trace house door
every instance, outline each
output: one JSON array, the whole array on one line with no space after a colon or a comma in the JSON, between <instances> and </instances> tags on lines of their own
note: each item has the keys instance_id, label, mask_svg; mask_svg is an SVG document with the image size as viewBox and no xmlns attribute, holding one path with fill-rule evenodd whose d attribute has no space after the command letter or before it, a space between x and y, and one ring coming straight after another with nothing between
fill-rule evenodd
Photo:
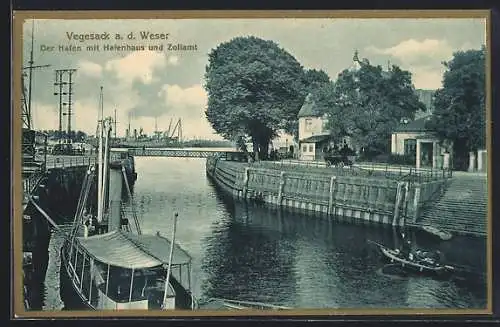
<instances>
[{"instance_id":1,"label":"house door","mask_svg":"<svg viewBox=\"0 0 500 327\"><path fill-rule=\"evenodd\" d=\"M431 142L422 142L420 146L420 166L423 167L432 167L433 163L433 143Z\"/></svg>"}]
</instances>

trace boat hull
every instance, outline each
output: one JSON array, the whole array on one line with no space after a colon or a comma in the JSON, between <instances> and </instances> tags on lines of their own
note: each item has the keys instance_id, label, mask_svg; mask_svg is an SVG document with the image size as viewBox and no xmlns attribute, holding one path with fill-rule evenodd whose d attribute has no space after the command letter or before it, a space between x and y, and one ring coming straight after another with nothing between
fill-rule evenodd
<instances>
[{"instance_id":1,"label":"boat hull","mask_svg":"<svg viewBox=\"0 0 500 327\"><path fill-rule=\"evenodd\" d=\"M388 248L381 246L379 246L380 249L385 258L391 262L399 265L407 270L412 271L418 273L427 274L442 275L450 273L450 269L446 266L437 264L433 265L428 265L424 263L420 262L410 261L397 255L394 251Z\"/></svg>"},{"instance_id":2,"label":"boat hull","mask_svg":"<svg viewBox=\"0 0 500 327\"><path fill-rule=\"evenodd\" d=\"M60 295L61 299L64 303L65 309L74 310L97 310L91 305L90 305L73 282L70 276L67 259L64 252L64 246L60 253L61 258L60 275Z\"/></svg>"}]
</instances>

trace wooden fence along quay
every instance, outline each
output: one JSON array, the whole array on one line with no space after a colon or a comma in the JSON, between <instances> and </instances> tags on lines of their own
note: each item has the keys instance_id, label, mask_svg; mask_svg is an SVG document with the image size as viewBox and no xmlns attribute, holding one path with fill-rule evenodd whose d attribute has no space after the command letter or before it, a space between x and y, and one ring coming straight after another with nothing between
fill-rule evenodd
<instances>
[{"instance_id":1,"label":"wooden fence along quay","mask_svg":"<svg viewBox=\"0 0 500 327\"><path fill-rule=\"evenodd\" d=\"M341 168L325 168L319 163L304 165L297 161L261 162L250 164L225 160L214 156L207 159L206 167L207 175L215 180L216 184L225 191L237 198L264 202L273 205L310 211L329 217L343 217L362 222L368 222L399 226L418 222L420 207L437 197L444 189L451 175L450 171L417 170L413 168L403 169L369 169L357 167Z\"/></svg>"}]
</instances>

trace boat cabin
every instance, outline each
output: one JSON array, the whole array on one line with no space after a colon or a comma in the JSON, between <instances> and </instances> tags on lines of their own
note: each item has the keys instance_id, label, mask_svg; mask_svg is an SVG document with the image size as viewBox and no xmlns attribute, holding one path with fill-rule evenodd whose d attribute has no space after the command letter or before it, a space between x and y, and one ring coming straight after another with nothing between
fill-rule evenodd
<instances>
[{"instance_id":1,"label":"boat cabin","mask_svg":"<svg viewBox=\"0 0 500 327\"><path fill-rule=\"evenodd\" d=\"M130 153L129 149L123 148L111 148L109 154L110 152L110 158L109 162L112 163L121 163L125 168L128 174L132 176L133 174L133 182L137 178L137 174L135 172L135 165L134 156Z\"/></svg>"},{"instance_id":2,"label":"boat cabin","mask_svg":"<svg viewBox=\"0 0 500 327\"><path fill-rule=\"evenodd\" d=\"M79 294L89 307L99 310L136 309L154 310L171 309L192 309L194 301L190 291L191 285L191 257L175 243L171 268L171 274L167 288L165 288L168 262L168 255L171 244L169 240L158 235L138 235L118 230L108 233L86 237L76 237L63 255L67 261L66 265L73 287L80 290Z\"/></svg>"}]
</instances>

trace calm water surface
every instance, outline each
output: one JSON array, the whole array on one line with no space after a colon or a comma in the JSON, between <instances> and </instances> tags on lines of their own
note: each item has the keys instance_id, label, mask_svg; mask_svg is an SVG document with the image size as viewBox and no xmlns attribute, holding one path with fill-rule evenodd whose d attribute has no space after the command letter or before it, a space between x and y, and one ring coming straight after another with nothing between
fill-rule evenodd
<instances>
[{"instance_id":1,"label":"calm water surface","mask_svg":"<svg viewBox=\"0 0 500 327\"><path fill-rule=\"evenodd\" d=\"M397 274L391 266L384 266L377 249L366 241L371 240L393 246L398 246L399 234L390 228L337 221L333 222L299 213L292 213L238 202L225 198L205 175L205 159L148 157L137 157L136 162L138 177L135 187L135 200L143 233L160 233L170 237L174 211L179 213L176 241L193 256L193 271L194 293L198 298L219 297L253 301L269 302L273 304L305 308L485 308L487 303L486 280L484 275L486 258L485 240L458 236L451 241L441 242L425 235L413 233L412 237L419 246L441 250L449 263L461 266L465 271L452 278L438 279ZM45 309L61 309L63 305L58 296L58 274L60 238L55 235L51 240L49 266L45 283Z\"/></svg>"}]
</instances>

